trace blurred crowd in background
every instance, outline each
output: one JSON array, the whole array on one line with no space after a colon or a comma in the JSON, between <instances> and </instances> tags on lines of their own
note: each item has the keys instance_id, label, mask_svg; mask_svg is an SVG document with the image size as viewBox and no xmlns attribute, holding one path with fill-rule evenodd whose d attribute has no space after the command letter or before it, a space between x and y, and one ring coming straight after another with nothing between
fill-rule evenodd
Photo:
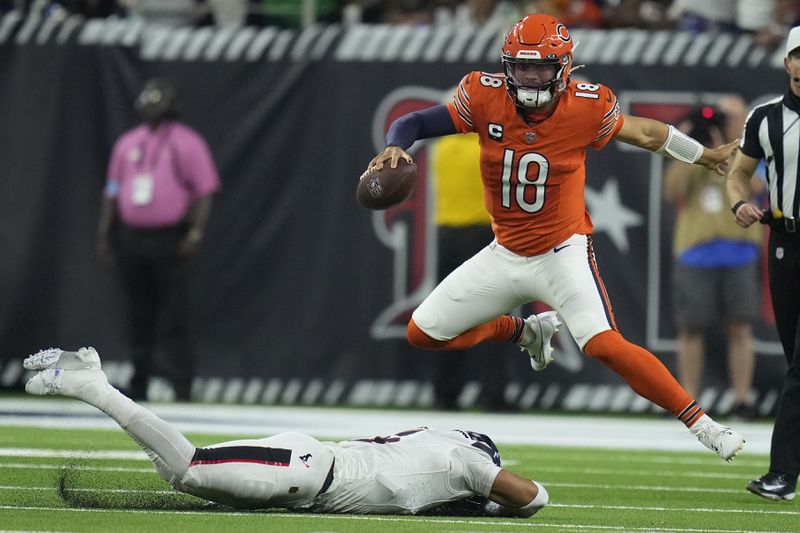
<instances>
[{"instance_id":1,"label":"blurred crowd in background","mask_svg":"<svg viewBox=\"0 0 800 533\"><path fill-rule=\"evenodd\" d=\"M131 18L177 26L195 25L299 27L315 23L340 23L347 24L370 23L405 24L468 24L483 25L494 22L507 27L525 14L537 12L551 14L571 28L608 28L631 27L650 29L675 29L694 33L709 32L752 33L759 46L774 47L784 38L789 28L800 24L800 0L479 0L0 0L0 13L12 10L41 13L46 16L98 18L111 16Z\"/></svg>"}]
</instances>

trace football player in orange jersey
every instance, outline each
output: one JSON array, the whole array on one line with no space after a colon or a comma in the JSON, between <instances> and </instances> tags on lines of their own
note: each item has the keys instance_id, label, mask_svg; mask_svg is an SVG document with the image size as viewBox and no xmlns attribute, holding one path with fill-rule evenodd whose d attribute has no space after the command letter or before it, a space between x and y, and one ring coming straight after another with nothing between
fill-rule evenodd
<instances>
[{"instance_id":1,"label":"football player in orange jersey","mask_svg":"<svg viewBox=\"0 0 800 533\"><path fill-rule=\"evenodd\" d=\"M730 461L742 448L745 440L738 433L713 421L652 353L627 341L619 332L593 255L592 224L584 202L586 148L602 149L612 138L722 173L739 140L711 149L657 120L620 114L617 98L609 88L595 83L570 83L574 45L567 27L551 16L536 13L521 19L504 38L501 55L504 73L471 72L462 79L451 103L404 115L393 122L387 134L387 147L370 162L369 167L395 166L400 158L413 162L406 151L416 140L458 133L478 132L481 146L481 169L486 209L491 216L495 240L445 278L414 312L406 333L410 344L425 349L463 349L488 340L515 342L530 354L533 370L543 370L553 359L550 341L560 324L560 314L581 350L619 373L634 391L677 416L704 445ZM504 314L518 306L533 301L544 302L555 310L521 319Z\"/></svg>"}]
</instances>

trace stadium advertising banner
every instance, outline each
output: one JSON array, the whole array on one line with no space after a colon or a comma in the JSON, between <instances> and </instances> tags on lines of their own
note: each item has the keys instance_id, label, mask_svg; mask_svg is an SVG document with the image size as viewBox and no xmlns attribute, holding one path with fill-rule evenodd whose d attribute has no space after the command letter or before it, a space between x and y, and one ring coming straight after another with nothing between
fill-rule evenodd
<instances>
[{"instance_id":1,"label":"stadium advertising banner","mask_svg":"<svg viewBox=\"0 0 800 533\"><path fill-rule=\"evenodd\" d=\"M471 70L498 71L498 28L472 32L411 27L315 27L299 32L272 28L164 30L116 20L81 24L25 20L12 13L0 19L0 241L3 253L0 281L0 386L13 389L25 380L20 359L41 347L93 345L101 353L112 380L124 384L129 377L124 308L115 270L101 267L94 258L94 234L108 157L116 137L135 123L131 104L144 80L157 75L172 78L180 88L183 120L201 132L210 145L223 182L193 274L198 373L194 390L197 399L229 402L378 405L429 405L433 363L444 359L464 381L462 404L471 406L485 389L501 387L510 401L521 407L642 411L650 407L609 370L579 352L566 329L557 334L557 362L542 374L530 371L527 355L503 344L481 347L466 355L422 352L407 345L403 334L411 312L436 283L436 234L432 216L434 194L429 143L418 143L412 153L420 169L416 192L408 202L383 212L366 211L355 203L355 181L382 144L387 125L400 114L446 101L461 77ZM601 152L589 153L586 203L595 224L595 252L620 328L629 339L654 350L673 371L676 344L670 297L671 239L675 208L661 199L663 158L613 142ZM748 36L689 39L689 35L620 30L576 32L578 77L613 88L625 112L674 121L694 106L737 92L753 105L781 91L785 82L779 58L753 46ZM783 369L767 300L757 328L756 390L762 411L772 409ZM724 335L720 331L709 338L704 405L727 406ZM155 397L169 397L156 382ZM162 356L163 373L169 374L169 362ZM520 314L540 310L536 304Z\"/></svg>"}]
</instances>

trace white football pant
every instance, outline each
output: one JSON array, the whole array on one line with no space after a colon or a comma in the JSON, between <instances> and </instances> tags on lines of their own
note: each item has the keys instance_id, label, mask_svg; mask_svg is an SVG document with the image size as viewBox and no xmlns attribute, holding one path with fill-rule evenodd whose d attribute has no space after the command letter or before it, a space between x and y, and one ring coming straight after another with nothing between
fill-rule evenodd
<instances>
[{"instance_id":1,"label":"white football pant","mask_svg":"<svg viewBox=\"0 0 800 533\"><path fill-rule=\"evenodd\" d=\"M576 234L546 253L530 257L517 255L494 241L455 270L440 283L413 313L413 319L419 328L435 340L447 341L477 325L490 321L524 304L535 301L545 303L559 313L581 350L593 336L613 328L610 304L605 305L605 289L597 271L589 236Z\"/></svg>"}]
</instances>

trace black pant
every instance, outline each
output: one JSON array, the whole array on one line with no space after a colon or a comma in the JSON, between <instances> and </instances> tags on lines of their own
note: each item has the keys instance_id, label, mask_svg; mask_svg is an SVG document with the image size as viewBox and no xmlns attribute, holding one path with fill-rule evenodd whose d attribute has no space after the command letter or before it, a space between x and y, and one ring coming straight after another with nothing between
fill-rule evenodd
<instances>
[{"instance_id":1,"label":"black pant","mask_svg":"<svg viewBox=\"0 0 800 533\"><path fill-rule=\"evenodd\" d=\"M784 234L773 228L770 235L769 248L769 281L777 329L788 365L775 421L771 445L770 471L787 474L795 480L800 472L800 346L798 342L800 335L800 234Z\"/></svg>"},{"instance_id":2,"label":"black pant","mask_svg":"<svg viewBox=\"0 0 800 533\"><path fill-rule=\"evenodd\" d=\"M194 351L189 328L189 275L188 262L178 257L177 252L179 242L186 232L182 225L163 229L146 230L123 227L117 229L115 246L119 272L126 297L129 323L129 339L134 373L130 386L130 392L133 397L145 398L148 380L154 372L154 353L158 345L159 334L163 335L163 345L168 359L159 366L161 371L172 383L178 399L189 400L193 370Z\"/></svg>"},{"instance_id":3,"label":"black pant","mask_svg":"<svg viewBox=\"0 0 800 533\"><path fill-rule=\"evenodd\" d=\"M434 391L437 407L445 409L454 409L458 407L457 399L467 380L466 370L470 366L467 361L472 361L480 371L482 390L478 404L489 409L505 409L504 390L506 377L504 355L508 347L495 344L480 344L468 350L452 351L448 350L432 352ZM491 242L494 237L490 224L459 227L439 226L438 231L438 278L442 280L465 261L474 255Z\"/></svg>"}]
</instances>

